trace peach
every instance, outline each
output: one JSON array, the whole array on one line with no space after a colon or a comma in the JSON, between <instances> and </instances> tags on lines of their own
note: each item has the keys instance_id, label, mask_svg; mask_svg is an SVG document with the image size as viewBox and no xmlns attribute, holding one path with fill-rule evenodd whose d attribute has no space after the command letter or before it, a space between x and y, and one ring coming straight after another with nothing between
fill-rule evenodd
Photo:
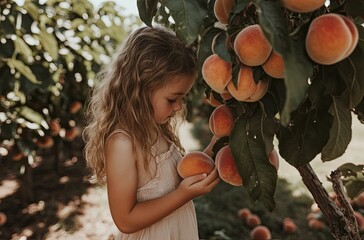
<instances>
[{"instance_id":1,"label":"peach","mask_svg":"<svg viewBox=\"0 0 364 240\"><path fill-rule=\"evenodd\" d=\"M208 103L213 107L217 107L223 104L217 100L212 93L209 94Z\"/></svg>"},{"instance_id":2,"label":"peach","mask_svg":"<svg viewBox=\"0 0 364 240\"><path fill-rule=\"evenodd\" d=\"M25 157L25 154L24 153L20 151L21 152L17 152L12 155L12 160L15 161L19 161Z\"/></svg>"},{"instance_id":3,"label":"peach","mask_svg":"<svg viewBox=\"0 0 364 240\"><path fill-rule=\"evenodd\" d=\"M5 213L1 212L0 213L0 226L3 226L7 221L7 217Z\"/></svg>"},{"instance_id":4,"label":"peach","mask_svg":"<svg viewBox=\"0 0 364 240\"><path fill-rule=\"evenodd\" d=\"M287 233L293 233L297 231L297 226L292 219L288 218L284 218L286 219L283 219L283 231Z\"/></svg>"},{"instance_id":5,"label":"peach","mask_svg":"<svg viewBox=\"0 0 364 240\"><path fill-rule=\"evenodd\" d=\"M219 22L224 24L228 24L228 21L230 13L234 5L234 0L216 0L214 4L214 13Z\"/></svg>"},{"instance_id":6,"label":"peach","mask_svg":"<svg viewBox=\"0 0 364 240\"><path fill-rule=\"evenodd\" d=\"M325 223L320 220L313 218L314 219L310 219L308 222L308 226L310 229L317 230L323 230L325 226Z\"/></svg>"},{"instance_id":7,"label":"peach","mask_svg":"<svg viewBox=\"0 0 364 240\"><path fill-rule=\"evenodd\" d=\"M348 56L353 50L357 44L357 40L353 38L355 38L354 28L349 26L346 22L351 20L343 20L344 18L338 14L333 13L329 13L320 16L314 19L311 23L308 30L306 38L306 49L307 53L312 60L319 64L328 65L334 64L342 60Z\"/></svg>"},{"instance_id":8,"label":"peach","mask_svg":"<svg viewBox=\"0 0 364 240\"><path fill-rule=\"evenodd\" d=\"M251 231L250 236L252 240L271 240L272 238L271 231L265 226L261 225L256 227Z\"/></svg>"},{"instance_id":9,"label":"peach","mask_svg":"<svg viewBox=\"0 0 364 240\"><path fill-rule=\"evenodd\" d=\"M360 232L364 232L364 217L360 212L356 211L354 211L354 215L356 219L358 226Z\"/></svg>"},{"instance_id":10,"label":"peach","mask_svg":"<svg viewBox=\"0 0 364 240\"><path fill-rule=\"evenodd\" d=\"M270 76L274 78L284 78L284 74L285 68L284 61L281 55L274 51L272 51L272 52L265 63L262 64L262 67L265 72L266 73Z\"/></svg>"},{"instance_id":11,"label":"peach","mask_svg":"<svg viewBox=\"0 0 364 240\"><path fill-rule=\"evenodd\" d=\"M76 114L82 107L82 103L78 101L73 101L75 102L72 102L70 106L69 111L71 114Z\"/></svg>"},{"instance_id":12,"label":"peach","mask_svg":"<svg viewBox=\"0 0 364 240\"><path fill-rule=\"evenodd\" d=\"M233 98L233 97L227 90L226 91L220 94L220 96L223 98L221 99L228 100Z\"/></svg>"},{"instance_id":13,"label":"peach","mask_svg":"<svg viewBox=\"0 0 364 240\"><path fill-rule=\"evenodd\" d=\"M306 13L311 12L323 6L325 2L325 0L282 0L282 5L286 8L292 11L300 13Z\"/></svg>"},{"instance_id":14,"label":"peach","mask_svg":"<svg viewBox=\"0 0 364 240\"><path fill-rule=\"evenodd\" d=\"M240 176L233 156L230 148L229 145L227 145L223 147L217 152L215 162L220 178L227 183L228 183L234 186L242 186L242 181L243 183L241 176Z\"/></svg>"},{"instance_id":15,"label":"peach","mask_svg":"<svg viewBox=\"0 0 364 240\"><path fill-rule=\"evenodd\" d=\"M250 97L256 92L257 86L254 80L253 76L253 72L251 67L245 65L241 65L238 75L238 79L237 86L234 85L233 81L230 81L227 86L227 89L232 96L237 100L240 101L244 101Z\"/></svg>"},{"instance_id":16,"label":"peach","mask_svg":"<svg viewBox=\"0 0 364 240\"><path fill-rule=\"evenodd\" d=\"M360 208L364 208L364 191L362 192L355 197L354 196L353 203Z\"/></svg>"},{"instance_id":17,"label":"peach","mask_svg":"<svg viewBox=\"0 0 364 240\"><path fill-rule=\"evenodd\" d=\"M50 124L50 131L52 136L54 136L58 135L61 129L61 127L59 121L60 120L54 119L52 121L51 119L49 126Z\"/></svg>"},{"instance_id":18,"label":"peach","mask_svg":"<svg viewBox=\"0 0 364 240\"><path fill-rule=\"evenodd\" d=\"M66 140L71 141L72 141L80 134L80 130L76 127L69 129L66 130L65 136Z\"/></svg>"},{"instance_id":19,"label":"peach","mask_svg":"<svg viewBox=\"0 0 364 240\"><path fill-rule=\"evenodd\" d=\"M354 22L347 17L340 15L342 19L343 19L350 31L352 35L352 43L344 58L348 57L354 50L359 40L359 35L358 30L355 25Z\"/></svg>"},{"instance_id":20,"label":"peach","mask_svg":"<svg viewBox=\"0 0 364 240\"><path fill-rule=\"evenodd\" d=\"M220 138L226 136L230 136L232 129L234 125L234 116L232 111L230 107L226 105L221 105L214 109L214 110L211 114L209 120L209 126L212 133L218 138Z\"/></svg>"},{"instance_id":21,"label":"peach","mask_svg":"<svg viewBox=\"0 0 364 240\"><path fill-rule=\"evenodd\" d=\"M237 35L234 41L234 48L235 52L239 58L242 63L249 66L255 66L262 65L267 60L271 53L272 47L270 43L265 36L259 24L255 24L248 26L241 30Z\"/></svg>"},{"instance_id":22,"label":"peach","mask_svg":"<svg viewBox=\"0 0 364 240\"><path fill-rule=\"evenodd\" d=\"M279 157L277 152L274 148L268 155L268 158L271 164L278 170L279 168Z\"/></svg>"},{"instance_id":23,"label":"peach","mask_svg":"<svg viewBox=\"0 0 364 240\"><path fill-rule=\"evenodd\" d=\"M269 81L263 80L259 80L257 84L256 85L256 89L254 93L248 98L243 101L248 102L254 102L258 101L262 98L263 98L267 91L269 86Z\"/></svg>"},{"instance_id":24,"label":"peach","mask_svg":"<svg viewBox=\"0 0 364 240\"><path fill-rule=\"evenodd\" d=\"M211 87L211 89L218 93L221 93L225 91L227 85L231 79L232 77L232 64L228 62L227 62L221 58L216 54L213 54L208 57L205 60L202 67L201 72L202 70L202 75L207 84Z\"/></svg>"},{"instance_id":25,"label":"peach","mask_svg":"<svg viewBox=\"0 0 364 240\"><path fill-rule=\"evenodd\" d=\"M239 215L237 216L243 219L247 219L249 215L250 217L251 213L251 212L249 208L243 208L239 209L237 214Z\"/></svg>"},{"instance_id":26,"label":"peach","mask_svg":"<svg viewBox=\"0 0 364 240\"><path fill-rule=\"evenodd\" d=\"M36 144L42 149L48 149L54 146L54 141L52 137L50 136L46 136L42 139L37 141Z\"/></svg>"},{"instance_id":27,"label":"peach","mask_svg":"<svg viewBox=\"0 0 364 240\"><path fill-rule=\"evenodd\" d=\"M179 175L183 178L189 177L194 175L201 174L205 173L208 174L212 171L215 165L214 161L205 153L200 151L194 151L189 153L188 153L179 160L177 166L177 171Z\"/></svg>"},{"instance_id":28,"label":"peach","mask_svg":"<svg viewBox=\"0 0 364 240\"><path fill-rule=\"evenodd\" d=\"M250 227L253 228L261 224L261 220L259 216L255 214L252 214L248 216L246 220L246 224Z\"/></svg>"}]
</instances>

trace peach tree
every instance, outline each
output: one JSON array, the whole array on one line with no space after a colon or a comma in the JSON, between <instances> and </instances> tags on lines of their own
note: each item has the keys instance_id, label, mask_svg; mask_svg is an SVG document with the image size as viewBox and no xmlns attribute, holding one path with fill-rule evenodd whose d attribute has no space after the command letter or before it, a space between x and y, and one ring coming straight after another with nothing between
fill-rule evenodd
<instances>
[{"instance_id":1,"label":"peach tree","mask_svg":"<svg viewBox=\"0 0 364 240\"><path fill-rule=\"evenodd\" d=\"M95 75L108 60L115 48L127 34L138 20L130 18L130 25L125 21L126 17L121 15L123 10L113 2L104 3L97 10L88 0L78 1L71 0L63 1L54 0L41 3L37 1L26 1L21 6L13 1L0 1L0 76L1 80L0 93L0 133L1 163L3 167L7 167L20 176L24 201L32 200L31 171L35 157L45 151L49 151L55 158L54 172L58 170L61 153L66 153L80 135L83 122L82 110Z\"/></svg>"},{"instance_id":2,"label":"peach tree","mask_svg":"<svg viewBox=\"0 0 364 240\"><path fill-rule=\"evenodd\" d=\"M299 1L293 0L165 0L137 0L139 15L144 23L151 26L157 23L172 29L188 45L194 47L198 60L199 74L197 92L203 93L213 106L226 105L232 109L234 115L233 126L230 134L219 138L214 147L214 155L226 145L230 147L245 189L253 200L262 202L270 211L275 207L274 196L277 180L277 170L270 162L268 156L275 148L273 141L275 136L278 140L277 148L282 157L299 171L303 181L320 208L328 219L332 235L337 239L360 239L357 223L353 215L353 210L347 200L347 194L352 198L364 190L364 181L354 177L362 174L363 166L346 165L338 170L333 171L330 177L341 206L336 205L330 198L310 165L311 161L320 153L322 161L332 161L343 155L351 139L352 116L356 115L357 120L364 122L364 70L362 66L364 61L364 26L364 0ZM346 179L342 182L343 171Z\"/></svg>"}]
</instances>

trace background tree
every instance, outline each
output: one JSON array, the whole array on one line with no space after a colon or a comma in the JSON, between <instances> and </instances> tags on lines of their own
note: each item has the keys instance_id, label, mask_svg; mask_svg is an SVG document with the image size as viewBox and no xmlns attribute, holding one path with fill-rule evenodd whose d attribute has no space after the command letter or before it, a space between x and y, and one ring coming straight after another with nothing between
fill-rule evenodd
<instances>
[{"instance_id":1,"label":"background tree","mask_svg":"<svg viewBox=\"0 0 364 240\"><path fill-rule=\"evenodd\" d=\"M148 26L155 22L172 28L185 43L195 47L200 71L199 80L194 93L200 96L204 93L208 99L214 98L218 104L228 105L234 112L234 126L229 136L220 138L213 148L215 154L226 145L230 146L245 189L253 200L263 202L266 207L271 210L275 207L274 196L277 180L277 171L269 161L268 154L274 149L273 142L274 137L278 138L280 155L300 172L304 183L328 219L333 236L337 239L359 239L358 227L353 214L353 210L347 200L341 181L341 171L334 171L330 179L339 198L340 207L331 199L309 164L320 153L322 161L334 160L343 154L351 140L352 113L357 115L358 119L363 122L364 71L361 67L364 60L363 33L364 1L333 0L324 5L324 1L307 1L303 4L296 1L233 0L215 1L202 0L196 1L187 0L149 1L137 0L140 17ZM270 72L265 65L267 58L261 63L252 63L241 57L239 46L252 47L254 41L243 44L236 44L240 32L251 30L253 26L261 29L271 48L268 55L272 52L280 57L283 65L283 75L276 75ZM255 86L262 85L268 86L261 97L252 100L242 96L230 89L239 88L239 72L243 66L244 70L248 64L249 72L242 72L242 76L252 75L251 84ZM326 33L332 30L333 25L327 25L325 30L319 30L315 43L314 30L322 19L329 19L325 24L338 20L345 30L336 34L334 38L325 39ZM364 190L363 180L356 180L356 184L344 183L350 187L349 195L352 199ZM224 62L208 68L220 78L208 80L209 73L203 70L205 62L211 55L217 55L211 62ZM362 176L363 166L346 166L354 179ZM340 51L341 44L336 43L332 49L328 48L336 38L347 38L345 49ZM249 61L257 51L252 50L248 55ZM233 76L224 82L224 74ZM223 87L216 89L214 83ZM227 92L233 96L224 97Z\"/></svg>"}]
</instances>

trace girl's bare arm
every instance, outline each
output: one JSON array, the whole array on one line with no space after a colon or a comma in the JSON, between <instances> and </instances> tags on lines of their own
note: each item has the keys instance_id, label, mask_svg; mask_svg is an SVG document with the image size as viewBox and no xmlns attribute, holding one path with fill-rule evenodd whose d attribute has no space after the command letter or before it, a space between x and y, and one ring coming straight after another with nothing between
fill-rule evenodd
<instances>
[{"instance_id":1,"label":"girl's bare arm","mask_svg":"<svg viewBox=\"0 0 364 240\"><path fill-rule=\"evenodd\" d=\"M135 161L133 157L132 146L129 138L122 134L114 134L108 141L106 147L106 169L108 197L111 214L116 225L123 233L132 233L149 226L168 215L195 197L210 192L214 186L218 183L219 179L216 169L207 176L199 175L193 176L185 179L176 190L159 198L142 202L137 202L137 169Z\"/></svg>"}]
</instances>

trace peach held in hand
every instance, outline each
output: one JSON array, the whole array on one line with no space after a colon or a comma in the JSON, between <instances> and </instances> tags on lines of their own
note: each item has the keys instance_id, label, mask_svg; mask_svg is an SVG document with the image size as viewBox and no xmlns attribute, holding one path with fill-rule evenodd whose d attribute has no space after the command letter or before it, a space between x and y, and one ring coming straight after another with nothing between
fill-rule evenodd
<instances>
[{"instance_id":1,"label":"peach held in hand","mask_svg":"<svg viewBox=\"0 0 364 240\"><path fill-rule=\"evenodd\" d=\"M216 156L215 163L219 174L221 179L230 184L234 186L241 186L242 184L242 180L241 176L240 176L234 159L230 148L227 144L219 150Z\"/></svg>"},{"instance_id":2,"label":"peach held in hand","mask_svg":"<svg viewBox=\"0 0 364 240\"><path fill-rule=\"evenodd\" d=\"M191 176L205 173L208 174L212 171L215 165L213 160L206 154L203 152L199 151L196 151L188 153L180 159L177 165L177 171L179 175L183 178L189 177Z\"/></svg>"}]
</instances>

